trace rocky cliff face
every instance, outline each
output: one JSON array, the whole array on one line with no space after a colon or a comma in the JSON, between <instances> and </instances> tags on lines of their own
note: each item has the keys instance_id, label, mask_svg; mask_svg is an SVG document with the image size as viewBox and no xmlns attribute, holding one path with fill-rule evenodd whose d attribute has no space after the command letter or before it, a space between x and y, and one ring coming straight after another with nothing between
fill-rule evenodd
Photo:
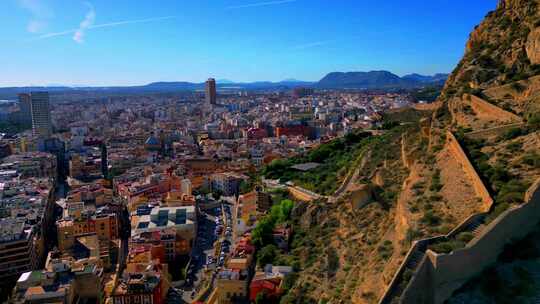
<instances>
[{"instance_id":1,"label":"rocky cliff face","mask_svg":"<svg viewBox=\"0 0 540 304\"><path fill-rule=\"evenodd\" d=\"M459 96L463 93L475 93L487 88L526 79L540 73L540 32L540 13L538 0L501 0L496 10L488 13L484 21L474 29L466 46L465 55L449 78L443 91L442 98L447 99L454 96Z\"/></svg>"}]
</instances>

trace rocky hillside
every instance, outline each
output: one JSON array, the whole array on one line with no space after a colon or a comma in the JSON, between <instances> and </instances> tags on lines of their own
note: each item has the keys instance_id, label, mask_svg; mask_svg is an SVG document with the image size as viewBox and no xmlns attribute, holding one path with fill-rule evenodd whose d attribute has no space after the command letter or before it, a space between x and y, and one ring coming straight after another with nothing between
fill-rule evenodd
<instances>
[{"instance_id":1,"label":"rocky hillside","mask_svg":"<svg viewBox=\"0 0 540 304\"><path fill-rule=\"evenodd\" d=\"M466 46L465 54L447 81L443 94L444 98L461 95L463 93L473 93L491 87L526 79L540 72L540 17L537 0L501 0L496 10L488 13L484 20L472 32Z\"/></svg>"},{"instance_id":2,"label":"rocky hillside","mask_svg":"<svg viewBox=\"0 0 540 304\"><path fill-rule=\"evenodd\" d=\"M489 211L486 221L491 221L499 214L513 205L522 204L525 190L540 176L540 11L538 0L501 0L495 11L488 13L484 21L473 30L467 43L465 55L447 81L438 102L426 109L437 109L432 113L423 109L417 117L406 112L389 113L384 119L408 123L389 130L365 147L364 160L356 163L360 173L353 183L360 189L369 189L370 198L366 203L354 190L332 203L324 201L308 205L299 205L295 211L296 233L291 254L300 261L297 279L281 303L378 303L414 240L446 234L470 215ZM439 244L437 251L448 252L465 245L466 239L459 242ZM489 193L487 203L478 192L478 184L483 184ZM455 145L450 144L449 137L457 139L463 151L457 157ZM404 285L413 273L407 272L403 274ZM471 177L470 170L476 172L475 178Z\"/></svg>"}]
</instances>

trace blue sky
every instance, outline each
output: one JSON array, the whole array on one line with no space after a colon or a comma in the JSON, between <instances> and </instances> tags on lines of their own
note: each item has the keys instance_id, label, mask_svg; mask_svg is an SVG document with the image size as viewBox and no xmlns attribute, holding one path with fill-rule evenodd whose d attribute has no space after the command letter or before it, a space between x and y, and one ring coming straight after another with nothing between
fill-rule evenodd
<instances>
[{"instance_id":1,"label":"blue sky","mask_svg":"<svg viewBox=\"0 0 540 304\"><path fill-rule=\"evenodd\" d=\"M291 78L306 80L320 80L327 72L344 71L388 70L400 75L415 72L426 74L451 71L461 57L469 33L496 4L495 0L296 0L90 0L0 0L0 86L64 84L69 85L133 85L159 81L190 81L199 82L209 77L238 81L279 80Z\"/></svg>"}]
</instances>

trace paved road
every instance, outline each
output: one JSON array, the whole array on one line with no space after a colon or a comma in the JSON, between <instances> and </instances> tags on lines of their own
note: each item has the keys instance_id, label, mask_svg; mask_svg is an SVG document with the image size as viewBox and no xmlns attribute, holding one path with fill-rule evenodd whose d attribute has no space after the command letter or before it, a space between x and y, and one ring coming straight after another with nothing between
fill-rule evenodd
<instances>
[{"instance_id":1,"label":"paved road","mask_svg":"<svg viewBox=\"0 0 540 304\"><path fill-rule=\"evenodd\" d=\"M201 284L205 270L205 267L208 257L214 256L215 250L213 246L215 241L219 238L215 235L216 223L216 218L221 217L221 208L216 208L205 211L200 210L198 220L198 228L197 235L192 252L192 262L188 270L186 284L180 288L177 289L177 293L182 295L180 297L184 303L191 303L202 287ZM176 298L174 294L172 298Z\"/></svg>"}]
</instances>

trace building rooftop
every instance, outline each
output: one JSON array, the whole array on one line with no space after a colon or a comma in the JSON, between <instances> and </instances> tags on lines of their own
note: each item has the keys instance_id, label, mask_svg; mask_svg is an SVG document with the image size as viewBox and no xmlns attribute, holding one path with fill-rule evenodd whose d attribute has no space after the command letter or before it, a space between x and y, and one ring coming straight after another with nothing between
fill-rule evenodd
<instances>
[{"instance_id":1,"label":"building rooftop","mask_svg":"<svg viewBox=\"0 0 540 304\"><path fill-rule=\"evenodd\" d=\"M310 162L308 163L298 164L290 167L297 170L306 172L314 169L320 166L320 164L318 163Z\"/></svg>"},{"instance_id":2,"label":"building rooftop","mask_svg":"<svg viewBox=\"0 0 540 304\"><path fill-rule=\"evenodd\" d=\"M135 234L146 231L155 231L167 228L175 228L188 227L195 228L196 215L194 206L181 206L179 207L155 207L151 210L149 215L138 215L136 219L138 221L133 232Z\"/></svg>"},{"instance_id":3,"label":"building rooftop","mask_svg":"<svg viewBox=\"0 0 540 304\"><path fill-rule=\"evenodd\" d=\"M20 219L14 218L5 218L0 220L0 243L9 242L26 239L29 235L28 229L25 229L25 221Z\"/></svg>"}]
</instances>

